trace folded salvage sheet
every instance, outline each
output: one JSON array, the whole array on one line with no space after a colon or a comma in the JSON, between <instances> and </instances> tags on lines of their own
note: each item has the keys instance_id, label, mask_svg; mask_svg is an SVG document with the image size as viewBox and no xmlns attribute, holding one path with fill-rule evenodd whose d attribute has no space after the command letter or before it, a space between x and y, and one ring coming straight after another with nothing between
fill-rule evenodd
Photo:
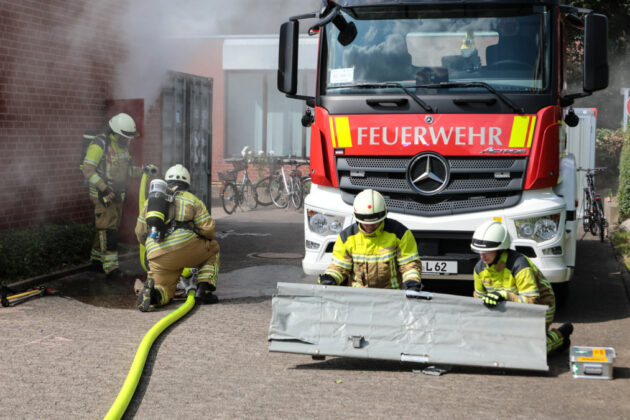
<instances>
[{"instance_id":1,"label":"folded salvage sheet","mask_svg":"<svg viewBox=\"0 0 630 420\"><path fill-rule=\"evenodd\" d=\"M272 316L269 333L270 351L326 356L355 357L437 364L444 364L548 371L546 353L545 326L546 306L505 302L492 310L485 307L479 298L394 290L311 285L278 282L277 293L272 300Z\"/></svg>"}]
</instances>

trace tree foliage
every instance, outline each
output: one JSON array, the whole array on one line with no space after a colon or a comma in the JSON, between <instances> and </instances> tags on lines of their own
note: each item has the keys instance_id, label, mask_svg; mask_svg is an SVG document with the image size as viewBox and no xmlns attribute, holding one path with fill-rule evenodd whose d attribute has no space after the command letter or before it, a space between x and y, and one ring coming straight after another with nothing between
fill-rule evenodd
<instances>
[{"instance_id":1,"label":"tree foliage","mask_svg":"<svg viewBox=\"0 0 630 420\"><path fill-rule=\"evenodd\" d=\"M616 129L620 127L623 116L623 97L620 93L620 87L630 87L630 46L630 0L611 2L607 0L586 0L582 1L568 1L567 5L590 9L597 13L608 15L608 59L610 68L609 77L609 87L603 91L595 92L592 96L576 101L576 107L598 107L598 126L603 128ZM569 31L567 41L570 46L576 49L570 49L568 68L568 84L571 92L581 91L582 73L581 67L583 50L580 42L576 40L584 34Z\"/></svg>"}]
</instances>

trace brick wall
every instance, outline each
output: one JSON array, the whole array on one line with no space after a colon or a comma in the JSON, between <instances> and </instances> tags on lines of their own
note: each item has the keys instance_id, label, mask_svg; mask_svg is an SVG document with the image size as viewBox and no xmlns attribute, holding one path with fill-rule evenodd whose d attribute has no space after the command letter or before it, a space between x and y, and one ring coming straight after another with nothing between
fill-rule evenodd
<instances>
[{"instance_id":1,"label":"brick wall","mask_svg":"<svg viewBox=\"0 0 630 420\"><path fill-rule=\"evenodd\" d=\"M114 63L126 53L115 32L116 26L110 19L120 11L124 1L91 2L87 0L4 0L0 12L0 179L4 180L0 194L0 229L30 226L43 222L66 220L85 222L92 220L92 210L79 168L82 132L90 128L96 129L105 125L106 100L111 98L115 70Z\"/></svg>"}]
</instances>

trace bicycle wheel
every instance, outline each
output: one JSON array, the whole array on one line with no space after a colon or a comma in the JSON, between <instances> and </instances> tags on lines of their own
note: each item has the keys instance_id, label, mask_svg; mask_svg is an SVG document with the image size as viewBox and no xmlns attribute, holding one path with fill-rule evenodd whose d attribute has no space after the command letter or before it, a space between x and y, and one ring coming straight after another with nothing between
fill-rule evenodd
<instances>
[{"instance_id":1,"label":"bicycle wheel","mask_svg":"<svg viewBox=\"0 0 630 420\"><path fill-rule=\"evenodd\" d=\"M258 204L264 206L268 206L273 204L271 197L270 190L270 184L271 176L267 176L257 182L255 188L256 196L256 200Z\"/></svg>"},{"instance_id":2,"label":"bicycle wheel","mask_svg":"<svg viewBox=\"0 0 630 420\"><path fill-rule=\"evenodd\" d=\"M598 226L599 230L600 242L604 242L605 236L605 230L607 223L600 201L596 202L597 207L597 211L599 216L598 219Z\"/></svg>"},{"instance_id":3,"label":"bicycle wheel","mask_svg":"<svg viewBox=\"0 0 630 420\"><path fill-rule=\"evenodd\" d=\"M256 191L251 181L247 180L247 181L243 187L242 191L243 195L242 200L247 207L251 210L256 209L257 205Z\"/></svg>"},{"instance_id":4,"label":"bicycle wheel","mask_svg":"<svg viewBox=\"0 0 630 420\"><path fill-rule=\"evenodd\" d=\"M288 192L285 187L283 180L281 176L277 176L271 180L269 189L271 198L274 205L279 208L285 208L288 206L289 200Z\"/></svg>"},{"instance_id":5,"label":"bicycle wheel","mask_svg":"<svg viewBox=\"0 0 630 420\"><path fill-rule=\"evenodd\" d=\"M589 218L589 225L590 223L589 229L593 236L597 236L599 232L599 218L596 212L593 212Z\"/></svg>"},{"instance_id":6,"label":"bicycle wheel","mask_svg":"<svg viewBox=\"0 0 630 420\"><path fill-rule=\"evenodd\" d=\"M235 211L237 204L237 192L235 184L231 183L227 183L222 187L220 196L221 196L222 205L224 209L227 214L231 214Z\"/></svg>"},{"instance_id":7,"label":"bicycle wheel","mask_svg":"<svg viewBox=\"0 0 630 420\"><path fill-rule=\"evenodd\" d=\"M302 189L297 177L292 176L290 179L291 198L291 202L295 209L299 209L302 205Z\"/></svg>"}]
</instances>

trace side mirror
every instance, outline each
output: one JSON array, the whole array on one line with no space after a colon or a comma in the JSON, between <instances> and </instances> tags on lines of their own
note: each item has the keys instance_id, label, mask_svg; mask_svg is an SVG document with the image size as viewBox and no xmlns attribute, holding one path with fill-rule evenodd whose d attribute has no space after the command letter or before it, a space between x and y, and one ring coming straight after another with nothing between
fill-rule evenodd
<instances>
[{"instance_id":1,"label":"side mirror","mask_svg":"<svg viewBox=\"0 0 630 420\"><path fill-rule=\"evenodd\" d=\"M608 86L609 76L609 68L607 58L607 42L608 32L607 17L604 15L591 13L585 17L584 56L584 69L583 90L586 92L591 92L603 89Z\"/></svg>"},{"instance_id":2,"label":"side mirror","mask_svg":"<svg viewBox=\"0 0 630 420\"><path fill-rule=\"evenodd\" d=\"M279 44L279 57L277 79L277 86L279 91L289 95L295 95L297 88L298 46L299 22L295 19L282 24L280 29Z\"/></svg>"}]
</instances>

